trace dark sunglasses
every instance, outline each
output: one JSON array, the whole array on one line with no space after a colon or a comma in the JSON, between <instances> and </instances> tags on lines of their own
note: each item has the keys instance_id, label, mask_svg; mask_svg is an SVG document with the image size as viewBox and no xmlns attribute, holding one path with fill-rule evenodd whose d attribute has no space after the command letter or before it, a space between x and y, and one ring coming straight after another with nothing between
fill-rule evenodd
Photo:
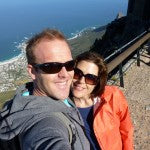
<instances>
[{"instance_id":1,"label":"dark sunglasses","mask_svg":"<svg viewBox=\"0 0 150 150\"><path fill-rule=\"evenodd\" d=\"M92 85L96 85L98 80L98 76L91 74L85 74L85 76L83 73L80 69L76 68L74 70L74 79L80 80L83 76L85 77L85 83L88 84Z\"/></svg>"},{"instance_id":2,"label":"dark sunglasses","mask_svg":"<svg viewBox=\"0 0 150 150\"><path fill-rule=\"evenodd\" d=\"M50 62L41 64L37 64L33 65L36 69L39 69L43 71L44 73L49 74L54 74L60 72L60 69L61 71L62 67L65 67L67 71L73 71L74 67L75 64L73 60L69 61L68 61L64 63L54 62Z\"/></svg>"}]
</instances>

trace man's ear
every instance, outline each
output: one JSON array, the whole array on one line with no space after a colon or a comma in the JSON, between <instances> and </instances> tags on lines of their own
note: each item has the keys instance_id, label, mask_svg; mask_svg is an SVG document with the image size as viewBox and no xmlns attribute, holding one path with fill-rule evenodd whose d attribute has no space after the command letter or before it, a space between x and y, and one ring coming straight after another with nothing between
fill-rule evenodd
<instances>
[{"instance_id":1,"label":"man's ear","mask_svg":"<svg viewBox=\"0 0 150 150\"><path fill-rule=\"evenodd\" d=\"M36 71L34 67L32 65L28 64L27 66L27 70L29 74L33 81L34 80L36 79Z\"/></svg>"}]
</instances>

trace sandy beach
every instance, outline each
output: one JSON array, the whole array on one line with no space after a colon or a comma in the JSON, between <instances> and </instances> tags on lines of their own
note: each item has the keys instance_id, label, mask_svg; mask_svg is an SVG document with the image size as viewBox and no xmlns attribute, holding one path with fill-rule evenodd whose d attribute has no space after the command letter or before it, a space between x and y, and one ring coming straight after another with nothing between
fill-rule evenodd
<instances>
[{"instance_id":1,"label":"sandy beach","mask_svg":"<svg viewBox=\"0 0 150 150\"><path fill-rule=\"evenodd\" d=\"M8 64L15 63L13 62L18 61L18 59L22 57L24 54L22 53L20 54L19 55L5 61L0 61L0 66L2 66Z\"/></svg>"}]
</instances>

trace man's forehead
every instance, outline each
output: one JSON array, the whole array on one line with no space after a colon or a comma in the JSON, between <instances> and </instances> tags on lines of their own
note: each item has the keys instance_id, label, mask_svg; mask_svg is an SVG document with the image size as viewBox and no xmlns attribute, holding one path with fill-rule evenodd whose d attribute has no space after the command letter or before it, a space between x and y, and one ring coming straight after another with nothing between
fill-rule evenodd
<instances>
[{"instance_id":1,"label":"man's forehead","mask_svg":"<svg viewBox=\"0 0 150 150\"><path fill-rule=\"evenodd\" d=\"M45 41L42 41L35 47L34 54L36 58L36 60L43 63L44 62L65 62L69 60L72 60L72 55L69 47L67 43L65 42L67 41L60 40L56 40L52 41L48 40L43 40Z\"/></svg>"}]
</instances>

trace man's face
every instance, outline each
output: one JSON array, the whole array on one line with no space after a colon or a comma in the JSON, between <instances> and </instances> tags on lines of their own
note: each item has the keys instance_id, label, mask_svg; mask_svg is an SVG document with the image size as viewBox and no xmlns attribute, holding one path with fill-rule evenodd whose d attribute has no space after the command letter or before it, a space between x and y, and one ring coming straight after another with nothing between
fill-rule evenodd
<instances>
[{"instance_id":1,"label":"man's face","mask_svg":"<svg viewBox=\"0 0 150 150\"><path fill-rule=\"evenodd\" d=\"M32 73L30 73L31 76L34 81L35 85L34 94L36 95L43 96L47 96L52 97L55 99L64 99L68 97L70 91L70 87L73 77L74 73L73 69L72 71L67 71L65 67L61 67L63 68L57 73L52 74L48 73L44 73L43 71L39 69L35 70L35 69L36 68L32 67ZM34 50L34 54L36 58L36 62L37 64L41 64L49 62L55 62L64 63L68 61L72 60L72 57L70 49L68 45L65 41L59 40L52 40L54 41L47 40L43 40L35 46Z\"/></svg>"}]
</instances>

